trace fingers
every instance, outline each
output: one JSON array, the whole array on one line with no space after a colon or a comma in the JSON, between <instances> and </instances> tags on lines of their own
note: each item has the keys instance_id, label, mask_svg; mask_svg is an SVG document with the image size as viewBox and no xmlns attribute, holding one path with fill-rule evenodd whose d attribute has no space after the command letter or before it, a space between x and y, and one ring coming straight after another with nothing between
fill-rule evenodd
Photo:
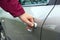
<instances>
[{"instance_id":1,"label":"fingers","mask_svg":"<svg viewBox=\"0 0 60 40\"><path fill-rule=\"evenodd\" d=\"M33 24L30 25L32 26L34 25L34 21L32 17L27 21L29 21Z\"/></svg>"},{"instance_id":2,"label":"fingers","mask_svg":"<svg viewBox=\"0 0 60 40\"><path fill-rule=\"evenodd\" d=\"M28 14L25 13L19 17L23 22L27 23L27 25L32 26L34 25L34 21L32 16Z\"/></svg>"},{"instance_id":3,"label":"fingers","mask_svg":"<svg viewBox=\"0 0 60 40\"><path fill-rule=\"evenodd\" d=\"M20 19L28 25L32 27L34 25L34 21L33 18L25 18L25 16L22 20L22 18Z\"/></svg>"},{"instance_id":4,"label":"fingers","mask_svg":"<svg viewBox=\"0 0 60 40\"><path fill-rule=\"evenodd\" d=\"M30 18L30 20L33 24L34 22L33 18Z\"/></svg>"},{"instance_id":5,"label":"fingers","mask_svg":"<svg viewBox=\"0 0 60 40\"><path fill-rule=\"evenodd\" d=\"M30 26L33 26L33 19L24 18L26 19L22 20Z\"/></svg>"}]
</instances>

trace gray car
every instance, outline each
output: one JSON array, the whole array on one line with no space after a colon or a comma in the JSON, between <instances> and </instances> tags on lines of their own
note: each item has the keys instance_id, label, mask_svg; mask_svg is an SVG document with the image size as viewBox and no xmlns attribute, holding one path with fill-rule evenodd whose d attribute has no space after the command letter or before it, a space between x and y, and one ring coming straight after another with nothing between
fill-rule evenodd
<instances>
[{"instance_id":1,"label":"gray car","mask_svg":"<svg viewBox=\"0 0 60 40\"><path fill-rule=\"evenodd\" d=\"M1 30L0 33L1 37L0 38L2 40L60 40L60 0L25 0L27 1L23 0L19 0L19 1L23 6L24 10L29 13L30 13L30 16L31 14L34 18L34 20L37 24L37 28L35 29L33 30L35 31L30 32L25 29L27 25L17 18L13 18L8 12L5 12L1 7L0 10L0 14L1 12L0 19ZM4 15L4 13L5 13L5 14Z\"/></svg>"}]
</instances>

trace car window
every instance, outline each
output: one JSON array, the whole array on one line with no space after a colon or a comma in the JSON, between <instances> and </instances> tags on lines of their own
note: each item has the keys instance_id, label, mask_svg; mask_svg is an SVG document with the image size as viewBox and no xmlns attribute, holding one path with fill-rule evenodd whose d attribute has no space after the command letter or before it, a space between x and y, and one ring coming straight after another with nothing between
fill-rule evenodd
<instances>
[{"instance_id":1,"label":"car window","mask_svg":"<svg viewBox=\"0 0 60 40\"><path fill-rule=\"evenodd\" d=\"M49 0L19 0L22 5L24 6L28 6L39 5L45 5L49 3Z\"/></svg>"}]
</instances>

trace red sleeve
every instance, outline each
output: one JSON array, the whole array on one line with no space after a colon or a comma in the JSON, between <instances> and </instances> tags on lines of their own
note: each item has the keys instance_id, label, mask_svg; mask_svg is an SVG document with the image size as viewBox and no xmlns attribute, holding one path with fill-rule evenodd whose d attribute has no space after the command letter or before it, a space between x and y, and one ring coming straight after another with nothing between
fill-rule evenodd
<instances>
[{"instance_id":1,"label":"red sleeve","mask_svg":"<svg viewBox=\"0 0 60 40\"><path fill-rule=\"evenodd\" d=\"M18 1L19 0L1 0L1 7L5 10L9 12L10 12L10 13L12 16L17 17L23 14L24 12L25 14L25 12L21 5Z\"/></svg>"}]
</instances>

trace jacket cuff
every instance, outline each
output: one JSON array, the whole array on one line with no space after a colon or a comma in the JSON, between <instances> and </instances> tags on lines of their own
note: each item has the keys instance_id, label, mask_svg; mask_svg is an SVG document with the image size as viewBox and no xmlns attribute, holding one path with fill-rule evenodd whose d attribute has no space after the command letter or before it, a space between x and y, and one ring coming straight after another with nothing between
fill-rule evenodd
<instances>
[{"instance_id":1,"label":"jacket cuff","mask_svg":"<svg viewBox=\"0 0 60 40\"><path fill-rule=\"evenodd\" d=\"M13 17L18 17L25 13L24 9L23 8L13 14Z\"/></svg>"}]
</instances>

